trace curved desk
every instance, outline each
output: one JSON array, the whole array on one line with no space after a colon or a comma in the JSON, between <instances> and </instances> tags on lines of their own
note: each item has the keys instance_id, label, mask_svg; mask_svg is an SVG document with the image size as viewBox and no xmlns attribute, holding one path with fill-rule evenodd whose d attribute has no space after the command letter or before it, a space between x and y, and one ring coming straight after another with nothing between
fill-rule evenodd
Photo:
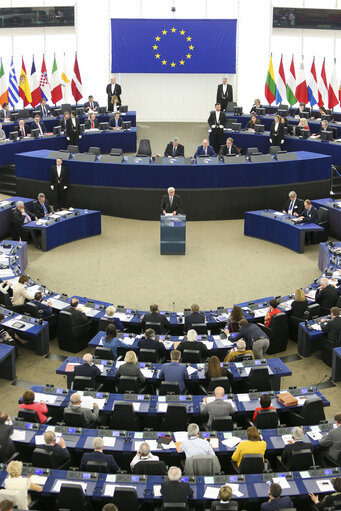
<instances>
[{"instance_id":1,"label":"curved desk","mask_svg":"<svg viewBox=\"0 0 341 511\"><path fill-rule=\"evenodd\" d=\"M250 162L235 158L231 163L203 164L166 163L161 166L156 164L104 163L99 160L92 162L68 160L63 163L68 167L70 184L69 200L72 205L80 208L99 209L105 214L122 217L149 220L158 218L161 196L170 185L175 186L182 197L188 220L207 220L241 218L246 210L281 206L290 190L294 189L305 196L320 197L329 193L331 170L331 160L330 156L302 151L297 153L297 158L289 161ZM49 151L44 150L19 154L15 156L17 193L35 196L40 190L50 197L49 178L50 169L55 160L49 159ZM254 139L255 135L240 134L240 136ZM259 136L264 143L269 143L264 136ZM89 139L96 135L88 135Z\"/></svg>"}]
</instances>

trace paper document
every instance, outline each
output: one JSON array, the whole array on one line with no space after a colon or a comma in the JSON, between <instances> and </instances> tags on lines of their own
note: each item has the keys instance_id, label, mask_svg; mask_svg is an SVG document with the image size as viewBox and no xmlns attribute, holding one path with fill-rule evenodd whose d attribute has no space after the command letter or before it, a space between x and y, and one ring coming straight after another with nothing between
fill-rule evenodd
<instances>
[{"instance_id":1,"label":"paper document","mask_svg":"<svg viewBox=\"0 0 341 511\"><path fill-rule=\"evenodd\" d=\"M197 372L197 369L191 366L188 366L187 368L187 372L190 377L191 374L195 374L193 373Z\"/></svg>"},{"instance_id":2,"label":"paper document","mask_svg":"<svg viewBox=\"0 0 341 511\"><path fill-rule=\"evenodd\" d=\"M162 448L163 450L176 449L176 446L174 442L172 441L168 444L162 444Z\"/></svg>"},{"instance_id":3,"label":"paper document","mask_svg":"<svg viewBox=\"0 0 341 511\"><path fill-rule=\"evenodd\" d=\"M10 269L9 268L7 269L0 269L0 275L1 279L3 277L12 277L14 276L14 272Z\"/></svg>"},{"instance_id":4,"label":"paper document","mask_svg":"<svg viewBox=\"0 0 341 511\"><path fill-rule=\"evenodd\" d=\"M140 403L136 402L135 403L134 401L133 406L134 411L139 411L140 409Z\"/></svg>"},{"instance_id":5,"label":"paper document","mask_svg":"<svg viewBox=\"0 0 341 511\"><path fill-rule=\"evenodd\" d=\"M35 285L27 287L27 291L31 294L33 295L40 290L41 286L39 285Z\"/></svg>"},{"instance_id":6,"label":"paper document","mask_svg":"<svg viewBox=\"0 0 341 511\"><path fill-rule=\"evenodd\" d=\"M128 314L124 313L116 312L114 317L115 317L121 320L121 321L125 321L127 322L131 320L133 316L132 314Z\"/></svg>"},{"instance_id":7,"label":"paper document","mask_svg":"<svg viewBox=\"0 0 341 511\"><path fill-rule=\"evenodd\" d=\"M13 434L12 432L11 439L14 441L25 441L26 437L26 432L27 431L23 430L14 429Z\"/></svg>"},{"instance_id":8,"label":"paper document","mask_svg":"<svg viewBox=\"0 0 341 511\"><path fill-rule=\"evenodd\" d=\"M76 484L81 486L83 490L84 493L86 493L87 483L78 481L79 480L65 479L67 480L61 479L60 479L56 481L52 488L52 492L60 493L61 485L68 485L72 484L72 485Z\"/></svg>"},{"instance_id":9,"label":"paper document","mask_svg":"<svg viewBox=\"0 0 341 511\"><path fill-rule=\"evenodd\" d=\"M163 343L166 349L168 350L172 348L173 346L173 341L168 340L164 340L166 341L163 341Z\"/></svg>"},{"instance_id":10,"label":"paper document","mask_svg":"<svg viewBox=\"0 0 341 511\"><path fill-rule=\"evenodd\" d=\"M213 449L219 449L219 439L215 437L211 438L210 437L209 442L210 444Z\"/></svg>"},{"instance_id":11,"label":"paper document","mask_svg":"<svg viewBox=\"0 0 341 511\"><path fill-rule=\"evenodd\" d=\"M292 442L293 441L292 436L291 434L284 434L283 436L282 434L282 439L285 445L286 445Z\"/></svg>"},{"instance_id":12,"label":"paper document","mask_svg":"<svg viewBox=\"0 0 341 511\"><path fill-rule=\"evenodd\" d=\"M243 493L239 491L239 484L233 484L229 483L229 485L231 488L233 495L237 496L238 497L244 496L243 495Z\"/></svg>"},{"instance_id":13,"label":"paper document","mask_svg":"<svg viewBox=\"0 0 341 511\"><path fill-rule=\"evenodd\" d=\"M297 406L303 406L305 403L307 399L307 397L303 396L297 396Z\"/></svg>"},{"instance_id":14,"label":"paper document","mask_svg":"<svg viewBox=\"0 0 341 511\"><path fill-rule=\"evenodd\" d=\"M256 309L254 312L254 317L257 318L265 316L266 313L268 309L268 307L264 308Z\"/></svg>"},{"instance_id":15,"label":"paper document","mask_svg":"<svg viewBox=\"0 0 341 511\"><path fill-rule=\"evenodd\" d=\"M108 437L106 436L104 437L103 438L104 446L107 447L114 447L116 442L116 438L112 437Z\"/></svg>"},{"instance_id":16,"label":"paper document","mask_svg":"<svg viewBox=\"0 0 341 511\"><path fill-rule=\"evenodd\" d=\"M314 440L318 440L322 439L322 434L320 432L316 432L310 431L306 433L308 434L307 435Z\"/></svg>"},{"instance_id":17,"label":"paper document","mask_svg":"<svg viewBox=\"0 0 341 511\"><path fill-rule=\"evenodd\" d=\"M148 443L149 446L151 451L154 451L158 449L158 447L157 440L149 439L150 440L139 441L135 440L134 443L134 448L137 452L143 443Z\"/></svg>"},{"instance_id":18,"label":"paper document","mask_svg":"<svg viewBox=\"0 0 341 511\"><path fill-rule=\"evenodd\" d=\"M215 487L207 486L205 490L204 497L204 498L217 500L219 492L220 488L219 487Z\"/></svg>"},{"instance_id":19,"label":"paper document","mask_svg":"<svg viewBox=\"0 0 341 511\"><path fill-rule=\"evenodd\" d=\"M81 398L81 406L88 409L92 410L93 408L94 403L97 403L100 410L102 410L105 404L105 402L106 400L102 398L102 399L95 398L91 396L84 396L84 394Z\"/></svg>"},{"instance_id":20,"label":"paper document","mask_svg":"<svg viewBox=\"0 0 341 511\"><path fill-rule=\"evenodd\" d=\"M187 431L176 431L178 432L174 432L174 437L176 442L182 442L188 439L188 435Z\"/></svg>"},{"instance_id":21,"label":"paper document","mask_svg":"<svg viewBox=\"0 0 341 511\"><path fill-rule=\"evenodd\" d=\"M238 397L239 402L246 402L250 401L250 398L248 394L237 394L237 399Z\"/></svg>"},{"instance_id":22,"label":"paper document","mask_svg":"<svg viewBox=\"0 0 341 511\"><path fill-rule=\"evenodd\" d=\"M161 412L166 412L168 408L168 403L158 403L158 411Z\"/></svg>"},{"instance_id":23,"label":"paper document","mask_svg":"<svg viewBox=\"0 0 341 511\"><path fill-rule=\"evenodd\" d=\"M207 349L210 350L213 348L214 343L211 341L204 340L202 341L201 342L206 345Z\"/></svg>"},{"instance_id":24,"label":"paper document","mask_svg":"<svg viewBox=\"0 0 341 511\"><path fill-rule=\"evenodd\" d=\"M95 367L99 367L98 368L101 372L102 374L104 370L104 365L102 364L93 364L97 366Z\"/></svg>"},{"instance_id":25,"label":"paper document","mask_svg":"<svg viewBox=\"0 0 341 511\"><path fill-rule=\"evenodd\" d=\"M121 339L124 344L128 346L132 346L134 344L135 340L135 338L133 338L125 337Z\"/></svg>"},{"instance_id":26,"label":"paper document","mask_svg":"<svg viewBox=\"0 0 341 511\"><path fill-rule=\"evenodd\" d=\"M316 483L318 487L320 492L324 493L325 492L333 491L334 493L334 488L332 484L330 479L320 479L322 480L317 480Z\"/></svg>"},{"instance_id":27,"label":"paper document","mask_svg":"<svg viewBox=\"0 0 341 511\"><path fill-rule=\"evenodd\" d=\"M35 441L36 445L41 445L45 444L44 435L36 435L35 437Z\"/></svg>"},{"instance_id":28,"label":"paper document","mask_svg":"<svg viewBox=\"0 0 341 511\"><path fill-rule=\"evenodd\" d=\"M154 485L153 488L154 497L161 497L161 485Z\"/></svg>"},{"instance_id":29,"label":"paper document","mask_svg":"<svg viewBox=\"0 0 341 511\"><path fill-rule=\"evenodd\" d=\"M230 438L226 439L221 442L222 444L229 448L232 448L239 444L241 440L240 438L235 436L231 436Z\"/></svg>"},{"instance_id":30,"label":"paper document","mask_svg":"<svg viewBox=\"0 0 341 511\"><path fill-rule=\"evenodd\" d=\"M273 482L278 484L280 485L282 489L288 489L290 488L290 484L289 483L286 479L285 477L275 477L274 479L273 477Z\"/></svg>"},{"instance_id":31,"label":"paper document","mask_svg":"<svg viewBox=\"0 0 341 511\"><path fill-rule=\"evenodd\" d=\"M47 479L47 477L45 476L32 475L31 478L30 477L32 483L42 486L46 483Z\"/></svg>"},{"instance_id":32,"label":"paper document","mask_svg":"<svg viewBox=\"0 0 341 511\"><path fill-rule=\"evenodd\" d=\"M152 378L154 373L153 370L152 370L145 368L141 368L141 371L145 378Z\"/></svg>"},{"instance_id":33,"label":"paper document","mask_svg":"<svg viewBox=\"0 0 341 511\"><path fill-rule=\"evenodd\" d=\"M115 368L117 369L122 365L126 363L123 361L116 361Z\"/></svg>"},{"instance_id":34,"label":"paper document","mask_svg":"<svg viewBox=\"0 0 341 511\"><path fill-rule=\"evenodd\" d=\"M311 327L311 329L318 331L321 331L322 329L320 325L318 324L312 324Z\"/></svg>"},{"instance_id":35,"label":"paper document","mask_svg":"<svg viewBox=\"0 0 341 511\"><path fill-rule=\"evenodd\" d=\"M57 398L57 395L53 395L40 393L36 392L35 395L35 402L38 402L43 401L48 404L54 404Z\"/></svg>"}]
</instances>

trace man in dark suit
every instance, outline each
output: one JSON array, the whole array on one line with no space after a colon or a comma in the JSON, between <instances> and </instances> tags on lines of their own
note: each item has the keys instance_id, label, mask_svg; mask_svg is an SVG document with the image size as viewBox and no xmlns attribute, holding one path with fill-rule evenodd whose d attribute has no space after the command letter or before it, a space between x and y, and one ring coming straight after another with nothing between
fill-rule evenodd
<instances>
[{"instance_id":1,"label":"man in dark suit","mask_svg":"<svg viewBox=\"0 0 341 511\"><path fill-rule=\"evenodd\" d=\"M212 145L216 153L219 153L220 148L223 142L223 130L226 125L226 119L225 112L221 111L221 107L220 103L215 103L215 110L211 111L210 115L208 119L208 123L212 131Z\"/></svg>"},{"instance_id":2,"label":"man in dark suit","mask_svg":"<svg viewBox=\"0 0 341 511\"><path fill-rule=\"evenodd\" d=\"M119 112L116 112L114 116L114 117L111 118L109 124L110 128L116 130L121 128L123 122Z\"/></svg>"},{"instance_id":3,"label":"man in dark suit","mask_svg":"<svg viewBox=\"0 0 341 511\"><path fill-rule=\"evenodd\" d=\"M49 105L48 106L45 98L42 98L41 102L36 109L38 111L39 111L41 116L44 117L51 115L51 109Z\"/></svg>"},{"instance_id":4,"label":"man in dark suit","mask_svg":"<svg viewBox=\"0 0 341 511\"><path fill-rule=\"evenodd\" d=\"M239 152L237 148L233 143L234 141L232 137L228 137L226 141L226 145L222 146L221 145L219 157L220 156L222 158L224 156L232 154L239 155Z\"/></svg>"},{"instance_id":5,"label":"man in dark suit","mask_svg":"<svg viewBox=\"0 0 341 511\"><path fill-rule=\"evenodd\" d=\"M302 213L304 210L304 201L298 198L296 192L294 191L290 191L288 197L288 198L283 208L283 213L287 213L294 216L299 217Z\"/></svg>"},{"instance_id":6,"label":"man in dark suit","mask_svg":"<svg viewBox=\"0 0 341 511\"><path fill-rule=\"evenodd\" d=\"M87 426L88 426L92 423L97 423L99 413L99 409L98 404L94 402L92 411L90 408L81 406L81 397L77 392L72 394L70 398L70 402L66 410L71 410L75 415L82 416Z\"/></svg>"},{"instance_id":7,"label":"man in dark suit","mask_svg":"<svg viewBox=\"0 0 341 511\"><path fill-rule=\"evenodd\" d=\"M33 300L28 303L32 303L37 306L39 310L43 312L43 317L47 317L52 315L53 311L52 310L51 302L48 301L46 305L42 303L43 295L44 297L43 292L39 291L35 293L34 298Z\"/></svg>"},{"instance_id":8,"label":"man in dark suit","mask_svg":"<svg viewBox=\"0 0 341 511\"><path fill-rule=\"evenodd\" d=\"M293 508L293 505L290 496L281 496L282 488L279 484L275 483L271 483L268 494L269 494L269 500L261 504L261 511L266 511L282 509Z\"/></svg>"},{"instance_id":9,"label":"man in dark suit","mask_svg":"<svg viewBox=\"0 0 341 511\"><path fill-rule=\"evenodd\" d=\"M304 202L304 209L302 215L297 218L297 222L302 223L314 223L318 224L318 213L317 209L313 207L311 201L307 198Z\"/></svg>"},{"instance_id":10,"label":"man in dark suit","mask_svg":"<svg viewBox=\"0 0 341 511\"><path fill-rule=\"evenodd\" d=\"M1 411L0 414L0 462L3 463L9 459L13 455L15 451L15 447L13 442L11 438L11 434L13 433L13 427L11 419L9 415L5 411Z\"/></svg>"},{"instance_id":11,"label":"man in dark suit","mask_svg":"<svg viewBox=\"0 0 341 511\"><path fill-rule=\"evenodd\" d=\"M193 328L193 324L201 324L205 323L205 314L201 312L200 311L199 306L196 304L192 304L191 307L191 314L185 316L185 318L184 331L187 332L188 330Z\"/></svg>"},{"instance_id":12,"label":"man in dark suit","mask_svg":"<svg viewBox=\"0 0 341 511\"><path fill-rule=\"evenodd\" d=\"M281 460L285 466L286 465L291 455L291 452L295 450L304 450L308 449L311 450L312 444L307 442L303 442L304 430L300 427L294 427L292 431L292 439L288 444L287 443L282 451Z\"/></svg>"},{"instance_id":13,"label":"man in dark suit","mask_svg":"<svg viewBox=\"0 0 341 511\"><path fill-rule=\"evenodd\" d=\"M170 362L162 364L161 370L159 374L159 379L167 381L176 382L179 384L180 393L183 394L186 392L186 387L185 382L188 378L188 374L186 364L180 363L181 356L181 352L177 349L173 349L170 354Z\"/></svg>"},{"instance_id":14,"label":"man in dark suit","mask_svg":"<svg viewBox=\"0 0 341 511\"><path fill-rule=\"evenodd\" d=\"M90 118L85 121L85 128L88 129L97 129L98 127L98 119L96 119L96 115L97 114L93 113L88 117Z\"/></svg>"},{"instance_id":15,"label":"man in dark suit","mask_svg":"<svg viewBox=\"0 0 341 511\"><path fill-rule=\"evenodd\" d=\"M75 327L88 324L90 325L90 321L87 317L82 311L78 309L79 302L78 298L72 298L70 303L70 307L63 309L72 313L72 326Z\"/></svg>"},{"instance_id":16,"label":"man in dark suit","mask_svg":"<svg viewBox=\"0 0 341 511\"><path fill-rule=\"evenodd\" d=\"M50 187L53 192L53 201L54 209L57 210L62 208L66 206L67 201L66 196L68 185L68 171L66 167L62 163L62 159L57 157L56 161L56 165L51 167L50 176Z\"/></svg>"},{"instance_id":17,"label":"man in dark suit","mask_svg":"<svg viewBox=\"0 0 341 511\"><path fill-rule=\"evenodd\" d=\"M194 158L201 156L215 157L216 155L215 151L214 151L213 147L208 144L208 140L206 139L205 138L202 142L202 145L198 146L198 147L194 155Z\"/></svg>"},{"instance_id":18,"label":"man in dark suit","mask_svg":"<svg viewBox=\"0 0 341 511\"><path fill-rule=\"evenodd\" d=\"M26 207L22 201L18 201L16 204L16 207L12 214L11 223L12 232L12 236L14 240L19 240L20 238L25 241L28 241L31 236L33 242L36 246L36 248L42 248L38 242L37 234L35 230L31 230L27 231L22 228L23 225L30 222L34 219L33 213Z\"/></svg>"},{"instance_id":19,"label":"man in dark suit","mask_svg":"<svg viewBox=\"0 0 341 511\"><path fill-rule=\"evenodd\" d=\"M182 502L186 503L188 498L193 495L193 490L187 482L181 482L182 473L180 468L173 466L168 469L168 480L161 484L161 493L164 502Z\"/></svg>"},{"instance_id":20,"label":"man in dark suit","mask_svg":"<svg viewBox=\"0 0 341 511\"><path fill-rule=\"evenodd\" d=\"M80 123L79 119L76 115L76 111L72 109L71 113L71 117L67 119L65 124L66 126L66 136L71 145L78 145L79 141L81 137Z\"/></svg>"},{"instance_id":21,"label":"man in dark suit","mask_svg":"<svg viewBox=\"0 0 341 511\"><path fill-rule=\"evenodd\" d=\"M222 84L219 84L217 90L216 102L221 104L221 107L223 111L225 111L227 107L227 103L229 102L233 102L233 90L231 85L227 83L227 79L225 76L222 81Z\"/></svg>"},{"instance_id":22,"label":"man in dark suit","mask_svg":"<svg viewBox=\"0 0 341 511\"><path fill-rule=\"evenodd\" d=\"M66 122L69 117L69 113L67 110L65 113L64 111L63 117L60 122L61 129L62 130L60 131L65 133L66 129Z\"/></svg>"},{"instance_id":23,"label":"man in dark suit","mask_svg":"<svg viewBox=\"0 0 341 511\"><path fill-rule=\"evenodd\" d=\"M183 214L183 208L181 198L180 196L175 194L175 190L173 187L169 187L168 190L168 194L162 197L160 209L161 209L161 214L165 215L167 213L171 213L174 215L179 214Z\"/></svg>"},{"instance_id":24,"label":"man in dark suit","mask_svg":"<svg viewBox=\"0 0 341 511\"><path fill-rule=\"evenodd\" d=\"M46 452L53 451L53 460L57 468L63 465L71 459L71 455L66 446L65 441L62 437L56 438L54 431L45 431L44 436L45 445L41 446Z\"/></svg>"},{"instance_id":25,"label":"man in dark suit","mask_svg":"<svg viewBox=\"0 0 341 511\"><path fill-rule=\"evenodd\" d=\"M328 340L333 343L334 347L338 346L338 340L341 329L341 322L340 311L339 307L332 307L330 310L331 315L331 319L330 319L325 322L321 322L320 325L323 331L328 333Z\"/></svg>"},{"instance_id":26,"label":"man in dark suit","mask_svg":"<svg viewBox=\"0 0 341 511\"><path fill-rule=\"evenodd\" d=\"M158 356L164 356L166 353L166 349L162 341L157 341L155 338L155 331L151 328L147 328L145 331L144 336L139 340L138 344L138 348L141 349L151 349L156 351ZM151 314L148 315L151 316Z\"/></svg>"},{"instance_id":27,"label":"man in dark suit","mask_svg":"<svg viewBox=\"0 0 341 511\"><path fill-rule=\"evenodd\" d=\"M10 116L9 103L5 102L4 102L2 106L2 110L0 110L0 120L6 121L5 120L9 121L10 120Z\"/></svg>"},{"instance_id":28,"label":"man in dark suit","mask_svg":"<svg viewBox=\"0 0 341 511\"><path fill-rule=\"evenodd\" d=\"M99 437L95 437L92 444L93 446L94 452L88 453L84 453L81 459L80 470L84 471L87 470L87 462L103 463L107 463L108 467L108 473L116 473L119 469L119 467L112 455L106 454L103 453L104 443L103 438Z\"/></svg>"},{"instance_id":29,"label":"man in dark suit","mask_svg":"<svg viewBox=\"0 0 341 511\"><path fill-rule=\"evenodd\" d=\"M330 284L328 279L324 277L321 280L321 285L317 288L315 296L315 300L320 306L320 307L329 309L335 306L338 299L338 294L336 288L331 284Z\"/></svg>"},{"instance_id":30,"label":"man in dark suit","mask_svg":"<svg viewBox=\"0 0 341 511\"><path fill-rule=\"evenodd\" d=\"M121 104L121 99L120 97L122 93L122 90L120 85L116 83L116 78L113 74L110 78L110 82L107 86L106 88L106 92L108 96L108 111L113 111L113 106L111 98L115 96L118 98L118 102L120 106Z\"/></svg>"},{"instance_id":31,"label":"man in dark suit","mask_svg":"<svg viewBox=\"0 0 341 511\"><path fill-rule=\"evenodd\" d=\"M177 350L179 350L182 355L184 350L199 351L202 361L206 360L208 355L208 351L206 345L197 339L197 332L193 329L189 329L184 340L177 346Z\"/></svg>"},{"instance_id":32,"label":"man in dark suit","mask_svg":"<svg viewBox=\"0 0 341 511\"><path fill-rule=\"evenodd\" d=\"M84 103L84 111L86 112L90 110L94 112L98 112L97 111L99 104L96 100L95 102L94 99L92 95L89 95L88 97L88 101Z\"/></svg>"},{"instance_id":33,"label":"man in dark suit","mask_svg":"<svg viewBox=\"0 0 341 511\"><path fill-rule=\"evenodd\" d=\"M22 119L20 119L18 125L18 138L23 138L30 135L30 128L28 124L25 124L24 120Z\"/></svg>"},{"instance_id":34,"label":"man in dark suit","mask_svg":"<svg viewBox=\"0 0 341 511\"><path fill-rule=\"evenodd\" d=\"M39 136L43 136L44 134L47 130L45 125L44 122L42 122L39 114L36 114L34 118L34 122L31 125L31 131L35 129L38 129L39 131Z\"/></svg>"},{"instance_id":35,"label":"man in dark suit","mask_svg":"<svg viewBox=\"0 0 341 511\"><path fill-rule=\"evenodd\" d=\"M142 329L145 330L146 328L146 324L149 323L155 323L159 324L161 329L161 333L165 333L170 327L170 324L166 316L167 315L160 314L157 304L151 304L150 307L150 313L146 314L143 316L141 324L142 324ZM147 328L154 328L154 325L147 325Z\"/></svg>"},{"instance_id":36,"label":"man in dark suit","mask_svg":"<svg viewBox=\"0 0 341 511\"><path fill-rule=\"evenodd\" d=\"M168 143L164 152L164 156L167 157L171 158L180 157L184 157L184 146L179 143L179 139L178 137L174 137L170 143Z\"/></svg>"},{"instance_id":37,"label":"man in dark suit","mask_svg":"<svg viewBox=\"0 0 341 511\"><path fill-rule=\"evenodd\" d=\"M39 193L38 196L38 200L34 203L32 207L32 211L36 218L42 218L50 213L51 213L51 208L46 198L44 193Z\"/></svg>"},{"instance_id":38,"label":"man in dark suit","mask_svg":"<svg viewBox=\"0 0 341 511\"><path fill-rule=\"evenodd\" d=\"M91 387L95 387L96 383L96 379L99 375L100 377L101 372L99 368L93 364L93 358L91 354L88 353L83 356L83 364L74 367L74 371L73 376L79 376L90 377L91 379Z\"/></svg>"}]
</instances>

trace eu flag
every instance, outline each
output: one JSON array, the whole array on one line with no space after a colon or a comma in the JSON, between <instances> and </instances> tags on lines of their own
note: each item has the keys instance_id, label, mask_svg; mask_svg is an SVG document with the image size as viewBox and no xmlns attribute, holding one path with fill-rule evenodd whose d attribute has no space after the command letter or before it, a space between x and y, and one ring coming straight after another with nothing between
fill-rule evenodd
<instances>
[{"instance_id":1,"label":"eu flag","mask_svg":"<svg viewBox=\"0 0 341 511\"><path fill-rule=\"evenodd\" d=\"M233 19L225 20L199 19L111 19L112 39L112 72L129 73L236 73L236 32L237 20Z\"/></svg>"}]
</instances>

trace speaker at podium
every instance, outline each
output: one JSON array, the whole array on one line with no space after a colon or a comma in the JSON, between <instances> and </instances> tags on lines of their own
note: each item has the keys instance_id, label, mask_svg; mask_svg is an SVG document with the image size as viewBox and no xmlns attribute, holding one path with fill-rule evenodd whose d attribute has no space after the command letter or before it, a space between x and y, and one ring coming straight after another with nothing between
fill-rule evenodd
<instances>
[{"instance_id":1,"label":"speaker at podium","mask_svg":"<svg viewBox=\"0 0 341 511\"><path fill-rule=\"evenodd\" d=\"M166 214L160 216L160 255L185 255L186 251L186 215L181 214L181 215Z\"/></svg>"}]
</instances>

